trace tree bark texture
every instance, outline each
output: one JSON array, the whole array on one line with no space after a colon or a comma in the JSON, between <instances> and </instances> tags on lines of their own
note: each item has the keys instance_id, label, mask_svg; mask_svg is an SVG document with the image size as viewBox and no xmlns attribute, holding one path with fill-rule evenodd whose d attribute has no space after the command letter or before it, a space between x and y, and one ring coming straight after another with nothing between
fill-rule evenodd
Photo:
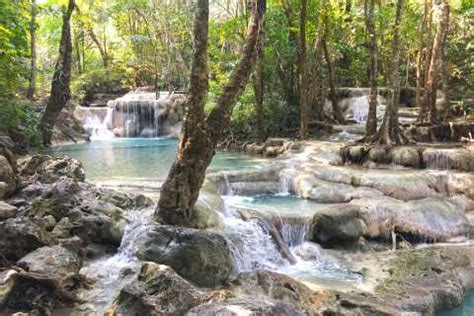
<instances>
[{"instance_id":1,"label":"tree bark texture","mask_svg":"<svg viewBox=\"0 0 474 316\"><path fill-rule=\"evenodd\" d=\"M30 32L30 50L31 48L30 72L29 85L27 93L27 98L31 100L34 98L36 87L37 58L36 47L36 21L37 9L36 0L31 0L31 9Z\"/></svg>"},{"instance_id":2,"label":"tree bark texture","mask_svg":"<svg viewBox=\"0 0 474 316\"><path fill-rule=\"evenodd\" d=\"M406 142L406 140L401 133L399 125L398 113L400 94L400 73L399 69L400 57L400 31L404 4L404 0L398 0L397 2L394 27L393 31L392 50L390 62L389 75L390 86L392 94L387 106L384 116L382 124L375 138L375 142L388 145L398 145Z\"/></svg>"},{"instance_id":3,"label":"tree bark texture","mask_svg":"<svg viewBox=\"0 0 474 316\"><path fill-rule=\"evenodd\" d=\"M307 0L301 0L300 21L299 48L298 64L299 82L300 108L300 138L305 139L308 135L309 112L308 109L308 91L306 73L306 57L307 53L306 40L306 22L307 4Z\"/></svg>"},{"instance_id":4,"label":"tree bark texture","mask_svg":"<svg viewBox=\"0 0 474 316\"><path fill-rule=\"evenodd\" d=\"M424 106L422 108L422 113L420 113L420 123L432 124L438 121L438 115L436 107L436 94L439 82L440 66L442 64L444 44L449 25L449 12L450 10L448 1L443 1L440 5L440 11L436 31L436 35L434 40L426 83L425 90Z\"/></svg>"},{"instance_id":5,"label":"tree bark texture","mask_svg":"<svg viewBox=\"0 0 474 316\"><path fill-rule=\"evenodd\" d=\"M74 0L69 0L68 6L63 15L63 22L60 42L58 59L56 63L52 81L51 92L45 111L39 124L39 127L42 132L43 144L46 146L50 145L54 126L61 111L70 99L70 84L71 70L72 48L70 21L75 5Z\"/></svg>"},{"instance_id":6,"label":"tree bark texture","mask_svg":"<svg viewBox=\"0 0 474 316\"><path fill-rule=\"evenodd\" d=\"M370 62L369 73L369 94L368 99L369 107L366 125L366 137L369 137L375 134L377 129L377 90L377 46L376 41L375 18L374 14L375 6L375 0L366 0L366 12L365 19L367 31L367 43Z\"/></svg>"},{"instance_id":7,"label":"tree bark texture","mask_svg":"<svg viewBox=\"0 0 474 316\"><path fill-rule=\"evenodd\" d=\"M260 31L260 37L257 49L257 62L255 79L254 88L256 107L257 117L257 121L258 137L261 142L265 141L266 133L265 135L264 114L264 99L265 89L264 72L265 34L263 28Z\"/></svg>"},{"instance_id":8,"label":"tree bark texture","mask_svg":"<svg viewBox=\"0 0 474 316\"><path fill-rule=\"evenodd\" d=\"M329 94L329 98L332 104L332 108L335 120L341 124L345 124L345 120L340 109L338 105L338 101L336 96L335 79L334 67L332 62L327 43L329 35L329 16L327 10L331 9L329 1L325 0L323 3L323 11L324 9L323 18L323 25L324 29L322 41L322 45L326 62L326 65L329 78L329 85L330 89Z\"/></svg>"},{"instance_id":9,"label":"tree bark texture","mask_svg":"<svg viewBox=\"0 0 474 316\"><path fill-rule=\"evenodd\" d=\"M195 50L193 60L184 125L176 159L161 190L160 198L155 216L158 220L172 225L189 226L194 226L194 216L193 208L198 198L200 189L204 181L206 170L213 158L218 141L222 138L224 131L229 125L233 108L249 79L256 62L256 50L260 36L259 35L265 9L265 0L259 0L249 1L247 6L250 13L250 17L245 46L238 62L231 74L229 82L225 85L216 105L207 118L205 118L204 110L208 89L208 80L209 74L207 58L209 6L209 0L198 0L194 28Z\"/></svg>"}]
</instances>

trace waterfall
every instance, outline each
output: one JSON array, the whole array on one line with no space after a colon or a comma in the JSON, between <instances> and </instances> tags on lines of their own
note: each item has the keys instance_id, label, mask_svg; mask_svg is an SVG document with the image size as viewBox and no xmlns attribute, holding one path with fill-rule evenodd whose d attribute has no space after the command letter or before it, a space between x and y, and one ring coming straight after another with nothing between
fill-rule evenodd
<instances>
[{"instance_id":1,"label":"waterfall","mask_svg":"<svg viewBox=\"0 0 474 316\"><path fill-rule=\"evenodd\" d=\"M161 92L158 95L154 92L145 92L141 89L138 89L114 100L108 101L107 107L77 107L76 114L83 124L87 132L94 139L101 139L114 137L157 137L176 130L175 126L178 126L182 118L183 112L184 95Z\"/></svg>"},{"instance_id":2,"label":"waterfall","mask_svg":"<svg viewBox=\"0 0 474 316\"><path fill-rule=\"evenodd\" d=\"M79 107L76 111L76 115L80 118L86 131L91 137L93 139L110 139L114 137L112 130L113 109L105 107L91 107L87 108L83 107Z\"/></svg>"},{"instance_id":3,"label":"waterfall","mask_svg":"<svg viewBox=\"0 0 474 316\"><path fill-rule=\"evenodd\" d=\"M353 88L351 89L344 89L345 94L341 96L338 102L339 107L343 113L344 117L347 119L352 120L361 125L367 121L369 104L368 101L368 97L369 89L363 88ZM379 94L377 97L377 118L380 122L382 120L385 110L386 102L387 102L386 98ZM324 110L327 116L332 116L332 103L330 100L326 99L324 106Z\"/></svg>"},{"instance_id":4,"label":"waterfall","mask_svg":"<svg viewBox=\"0 0 474 316\"><path fill-rule=\"evenodd\" d=\"M85 300L88 306L84 306L85 309L93 308L93 313L98 315L104 313L109 303L114 300L122 288L133 279L134 276L138 271L141 265L135 254L137 250L136 246L137 242L151 226L146 224L152 222L150 220L154 211L153 206L144 210L138 210L130 212L127 217L128 222L125 229L121 244L116 254L110 257L92 262L81 269L81 274L94 278L96 281L92 289L81 294L81 298Z\"/></svg>"},{"instance_id":5,"label":"waterfall","mask_svg":"<svg viewBox=\"0 0 474 316\"><path fill-rule=\"evenodd\" d=\"M246 272L264 268L269 269L278 269L279 266L284 266L290 263L283 258L269 232L264 226L260 225L256 219L242 220L234 208L230 207L226 207L226 213L223 219L223 229L226 236L230 242L231 249L236 265L237 273Z\"/></svg>"}]
</instances>

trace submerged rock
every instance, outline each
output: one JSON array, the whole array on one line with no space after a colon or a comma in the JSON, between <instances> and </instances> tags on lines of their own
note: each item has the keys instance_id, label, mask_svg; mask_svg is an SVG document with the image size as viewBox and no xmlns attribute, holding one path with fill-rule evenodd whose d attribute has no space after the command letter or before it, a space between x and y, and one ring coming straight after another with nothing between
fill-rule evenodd
<instances>
[{"instance_id":1,"label":"submerged rock","mask_svg":"<svg viewBox=\"0 0 474 316\"><path fill-rule=\"evenodd\" d=\"M177 227L155 224L139 241L137 255L139 259L167 265L171 267L181 276L197 285L204 287L214 287L225 283L234 269L234 264L228 243L226 239L218 233L207 231L188 228Z\"/></svg>"},{"instance_id":2,"label":"submerged rock","mask_svg":"<svg viewBox=\"0 0 474 316\"><path fill-rule=\"evenodd\" d=\"M290 304L275 300L259 297L254 297L244 296L246 297L235 298L216 303L204 304L193 308L185 315L190 316L212 316L216 315L237 316L243 315L250 316L272 316L276 315L283 316L292 316L305 315L305 312L300 311Z\"/></svg>"},{"instance_id":3,"label":"submerged rock","mask_svg":"<svg viewBox=\"0 0 474 316\"><path fill-rule=\"evenodd\" d=\"M141 270L136 280L126 286L122 290L110 309L108 310L107 314L114 315L178 315L184 313L193 307L201 303L202 292L198 290L191 284L174 272L170 267L163 265L159 265L151 262L143 263Z\"/></svg>"}]
</instances>

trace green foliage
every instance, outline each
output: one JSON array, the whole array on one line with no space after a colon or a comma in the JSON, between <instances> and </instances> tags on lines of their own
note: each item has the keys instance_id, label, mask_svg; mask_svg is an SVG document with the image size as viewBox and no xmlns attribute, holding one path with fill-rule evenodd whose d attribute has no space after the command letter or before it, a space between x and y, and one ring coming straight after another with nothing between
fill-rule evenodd
<instances>
[{"instance_id":1,"label":"green foliage","mask_svg":"<svg viewBox=\"0 0 474 316\"><path fill-rule=\"evenodd\" d=\"M71 87L74 98L80 101L91 101L96 93L124 93L130 90L133 86L133 78L134 70L129 68L117 67L119 66L111 68L99 68L81 75L81 76L72 82Z\"/></svg>"},{"instance_id":2,"label":"green foliage","mask_svg":"<svg viewBox=\"0 0 474 316\"><path fill-rule=\"evenodd\" d=\"M0 99L0 132L10 136L16 141L22 143L26 147L39 146L41 143L39 130L37 128L39 121L39 115L35 110L34 105L29 101L17 98L11 98L9 99Z\"/></svg>"},{"instance_id":3,"label":"green foliage","mask_svg":"<svg viewBox=\"0 0 474 316\"><path fill-rule=\"evenodd\" d=\"M25 77L27 68L28 59L26 59L28 55L28 45L27 30L28 24L24 1L0 0L0 90L0 97L14 94L16 89Z\"/></svg>"}]
</instances>

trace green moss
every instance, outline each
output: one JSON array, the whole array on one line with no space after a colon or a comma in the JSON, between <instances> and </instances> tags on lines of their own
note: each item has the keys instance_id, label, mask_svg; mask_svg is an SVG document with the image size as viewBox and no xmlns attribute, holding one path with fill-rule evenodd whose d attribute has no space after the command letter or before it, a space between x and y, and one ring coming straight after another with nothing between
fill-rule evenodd
<instances>
[{"instance_id":1,"label":"green moss","mask_svg":"<svg viewBox=\"0 0 474 316\"><path fill-rule=\"evenodd\" d=\"M408 250L400 252L397 257L389 261L387 269L390 274L391 275L376 287L376 291L381 294L389 294L404 297L406 286L410 279L422 277L432 273L433 268L437 266L441 259L442 253L442 249L431 248Z\"/></svg>"}]
</instances>

